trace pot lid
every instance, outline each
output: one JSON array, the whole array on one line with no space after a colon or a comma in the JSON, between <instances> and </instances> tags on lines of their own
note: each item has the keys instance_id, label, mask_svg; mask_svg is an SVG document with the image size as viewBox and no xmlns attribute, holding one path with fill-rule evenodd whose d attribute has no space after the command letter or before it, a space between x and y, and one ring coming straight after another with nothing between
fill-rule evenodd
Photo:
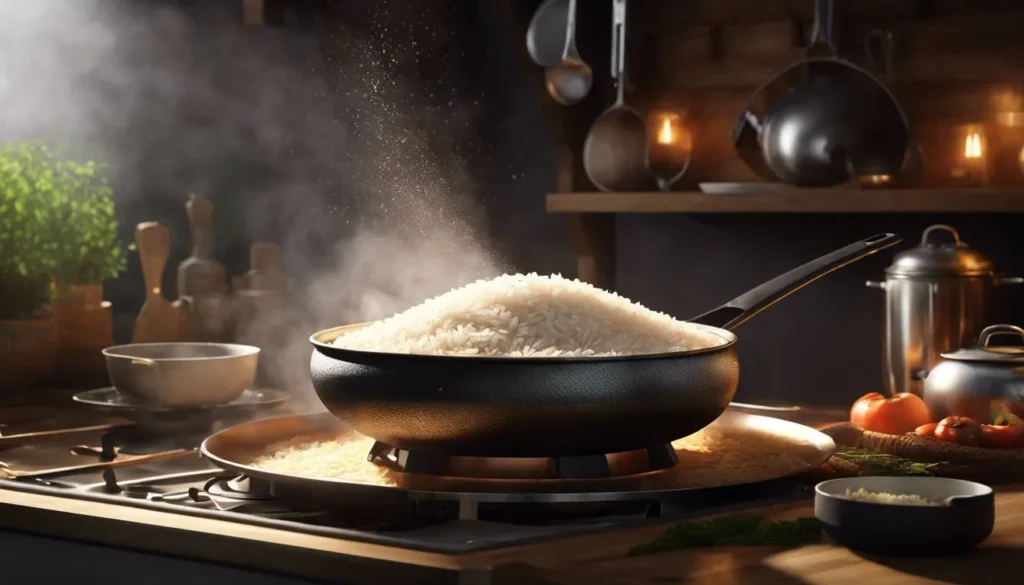
<instances>
[{"instance_id":1,"label":"pot lid","mask_svg":"<svg viewBox=\"0 0 1024 585\"><path fill-rule=\"evenodd\" d=\"M931 226L924 231L920 245L912 249L897 254L892 265L885 270L888 275L899 276L980 276L992 274L994 270L992 262L986 257L968 247L966 243L961 241L958 233L953 227L939 224ZM937 238L942 231L952 238Z\"/></svg>"},{"instance_id":2,"label":"pot lid","mask_svg":"<svg viewBox=\"0 0 1024 585\"><path fill-rule=\"evenodd\" d=\"M981 333L976 347L961 349L956 351L943 353L942 358L958 361L1019 364L1024 363L1024 347L1018 346L995 346L991 344L992 338L999 335L1012 335L1024 341L1024 329L1011 325L994 325L985 328Z\"/></svg>"}]
</instances>

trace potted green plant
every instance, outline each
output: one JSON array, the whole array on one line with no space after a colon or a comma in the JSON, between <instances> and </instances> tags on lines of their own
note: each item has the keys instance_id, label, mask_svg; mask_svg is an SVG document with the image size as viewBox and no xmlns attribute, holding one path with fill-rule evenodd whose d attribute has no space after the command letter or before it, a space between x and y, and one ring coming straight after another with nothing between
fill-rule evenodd
<instances>
[{"instance_id":1,"label":"potted green plant","mask_svg":"<svg viewBox=\"0 0 1024 585\"><path fill-rule=\"evenodd\" d=\"M7 180L14 186L12 198L33 210L25 233L19 239L20 245L31 248L37 268L49 276L54 289L53 312L58 333L61 370L71 378L84 381L105 376L101 349L112 344L112 317L110 304L102 300L102 284L107 278L115 277L124 270L126 263L125 248L118 238L112 191L103 166L90 161L82 163L62 158L42 144L30 142L5 147L0 153L0 161L9 160L11 172Z\"/></svg>"},{"instance_id":2,"label":"potted green plant","mask_svg":"<svg viewBox=\"0 0 1024 585\"><path fill-rule=\"evenodd\" d=\"M50 305L53 287L47 255L47 204L42 192L35 185L47 178L40 168L34 145L19 145L0 148L0 224L4 225L0 232L0 372L0 390L25 387L42 381L52 372L58 345L58 334Z\"/></svg>"},{"instance_id":3,"label":"potted green plant","mask_svg":"<svg viewBox=\"0 0 1024 585\"><path fill-rule=\"evenodd\" d=\"M106 175L106 167L91 161L81 162L58 158L44 148L38 152L53 170L55 179L45 194L49 204L45 213L48 238L47 256L55 285L54 309L60 341L59 361L61 373L77 383L105 379L105 365L100 350L113 344L112 310L109 302L103 301L103 282L116 277L126 268L125 247L119 239L112 188Z\"/></svg>"}]
</instances>

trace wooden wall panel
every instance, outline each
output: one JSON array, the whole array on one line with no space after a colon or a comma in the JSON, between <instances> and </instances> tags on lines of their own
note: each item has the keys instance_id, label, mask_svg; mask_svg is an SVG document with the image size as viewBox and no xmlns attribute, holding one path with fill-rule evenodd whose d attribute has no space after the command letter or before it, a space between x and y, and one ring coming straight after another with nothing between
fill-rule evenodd
<instances>
[{"instance_id":1,"label":"wooden wall panel","mask_svg":"<svg viewBox=\"0 0 1024 585\"><path fill-rule=\"evenodd\" d=\"M813 0L645 0L650 9L646 26L653 26L664 32L686 25L726 23L737 24L784 20L794 17L809 20L813 13ZM1018 11L1021 7L1020 0L836 0L836 15L843 18L869 18L883 16L934 18L953 17L983 13L997 13Z\"/></svg>"},{"instance_id":2,"label":"wooden wall panel","mask_svg":"<svg viewBox=\"0 0 1024 585\"><path fill-rule=\"evenodd\" d=\"M965 123L988 123L993 183L1021 185L1024 181L1017 158L1024 139L1024 130L999 125L1005 112L1014 112L1019 127L1024 119L1024 0L837 0L836 41L843 56L867 68L862 39L873 29L885 29L894 33L894 66L888 82L910 118L927 159L926 186L949 185L949 169L953 162L955 126ZM730 130L756 88L791 63L803 58L811 27L813 0L774 0L770 2L752 2L748 0L650 0L635 3L630 17L641 24L631 29L644 38L631 40L630 60L634 73L630 101L640 108L657 107L685 111L694 137L694 156L689 171L677 188L688 189L703 181L751 181L757 179L736 156L730 140Z\"/></svg>"},{"instance_id":3,"label":"wooden wall panel","mask_svg":"<svg viewBox=\"0 0 1024 585\"><path fill-rule=\"evenodd\" d=\"M880 28L892 31L895 38L893 80L906 82L969 81L1024 83L1024 10L1010 13L966 16L954 21L920 22L910 19L881 18L843 24L837 41L844 57L865 65L863 39L873 29ZM755 87L788 64L802 58L809 28L794 27L789 21L751 24L724 24L720 28L698 25L679 26L652 36L651 50L641 58L652 62L646 69L651 80L670 88L701 87ZM717 44L712 42L716 29L721 40ZM719 55L713 54L713 47L720 47Z\"/></svg>"}]
</instances>

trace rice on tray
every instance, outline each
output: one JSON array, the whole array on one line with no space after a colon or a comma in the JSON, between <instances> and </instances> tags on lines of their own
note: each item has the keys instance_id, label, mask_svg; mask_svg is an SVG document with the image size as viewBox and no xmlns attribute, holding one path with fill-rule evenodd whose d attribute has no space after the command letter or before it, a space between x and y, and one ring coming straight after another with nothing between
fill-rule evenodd
<instances>
[{"instance_id":1,"label":"rice on tray","mask_svg":"<svg viewBox=\"0 0 1024 585\"><path fill-rule=\"evenodd\" d=\"M524 357L602 356L650 354L691 350L718 346L726 342L720 337L699 327L646 308L614 293L601 290L589 284L555 275L543 276L533 273L502 276L491 280L482 280L451 291L391 317L341 335L333 343L346 349L409 354Z\"/></svg>"},{"instance_id":2,"label":"rice on tray","mask_svg":"<svg viewBox=\"0 0 1024 585\"><path fill-rule=\"evenodd\" d=\"M818 463L816 449L790 437L767 431L746 429L724 429L713 422L709 427L687 437L673 442L679 462L669 473L675 474L673 484L677 489L698 488L763 481L801 472ZM397 486L398 475L386 467L367 461L366 455L374 443L373 439L351 435L345 439L311 441L307 439L295 439L271 445L264 453L249 464L265 471L300 477L336 480L382 486Z\"/></svg>"}]
</instances>

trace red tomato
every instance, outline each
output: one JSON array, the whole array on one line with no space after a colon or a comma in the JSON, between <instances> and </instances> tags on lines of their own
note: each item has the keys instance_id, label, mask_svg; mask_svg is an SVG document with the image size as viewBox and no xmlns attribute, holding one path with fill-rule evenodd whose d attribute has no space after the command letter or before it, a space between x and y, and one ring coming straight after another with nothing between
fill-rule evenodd
<instances>
[{"instance_id":1,"label":"red tomato","mask_svg":"<svg viewBox=\"0 0 1024 585\"><path fill-rule=\"evenodd\" d=\"M957 416L969 418L982 423L987 423L991 422L993 413L996 406L991 399L968 396L956 396L947 400L945 406L946 406L945 413L951 416Z\"/></svg>"},{"instance_id":2,"label":"red tomato","mask_svg":"<svg viewBox=\"0 0 1024 585\"><path fill-rule=\"evenodd\" d=\"M1024 446L1024 432L1019 425L981 425L982 434L981 439L982 446L995 449L1016 449Z\"/></svg>"},{"instance_id":3,"label":"red tomato","mask_svg":"<svg viewBox=\"0 0 1024 585\"><path fill-rule=\"evenodd\" d=\"M935 430L935 437L941 440L962 445L975 446L980 445L982 434L982 427L974 420L966 417L956 416L952 416L946 418L939 422Z\"/></svg>"},{"instance_id":4,"label":"red tomato","mask_svg":"<svg viewBox=\"0 0 1024 585\"><path fill-rule=\"evenodd\" d=\"M918 427L931 422L930 412L927 406L920 397L909 393L901 393L889 398L877 393L870 393L857 400L851 410L851 423L862 429L882 433L900 435L913 431Z\"/></svg>"},{"instance_id":5,"label":"red tomato","mask_svg":"<svg viewBox=\"0 0 1024 585\"><path fill-rule=\"evenodd\" d=\"M886 399L884 395L878 392L873 392L864 395L855 401L852 408L856 408L860 404L864 402L868 402L876 400L881 400Z\"/></svg>"},{"instance_id":6,"label":"red tomato","mask_svg":"<svg viewBox=\"0 0 1024 585\"><path fill-rule=\"evenodd\" d=\"M937 427L938 423L933 422L921 426L915 429L915 434L925 437L935 438L935 431Z\"/></svg>"}]
</instances>

